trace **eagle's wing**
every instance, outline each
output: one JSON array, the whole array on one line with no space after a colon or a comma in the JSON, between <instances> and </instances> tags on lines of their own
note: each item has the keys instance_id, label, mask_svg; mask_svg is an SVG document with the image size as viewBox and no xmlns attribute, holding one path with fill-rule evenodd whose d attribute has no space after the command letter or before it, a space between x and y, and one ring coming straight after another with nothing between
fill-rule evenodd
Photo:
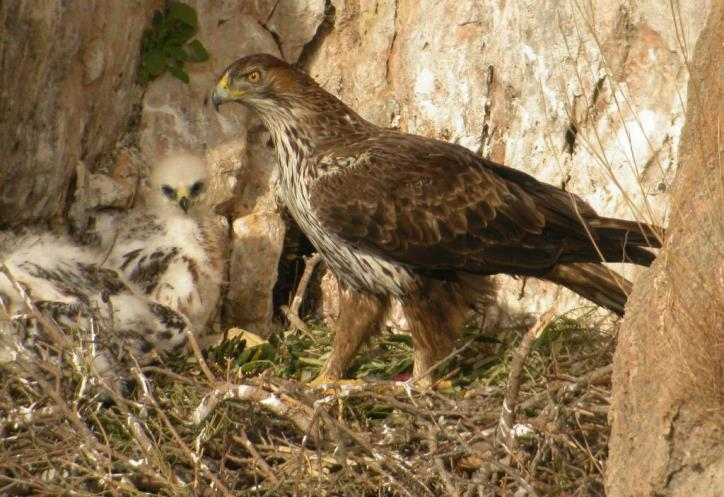
<instances>
[{"instance_id":1,"label":"eagle's wing","mask_svg":"<svg viewBox=\"0 0 724 497\"><path fill-rule=\"evenodd\" d=\"M579 204L584 215L596 215L585 203L551 186L559 197L548 201L562 204L542 208L537 195L550 196L553 192L537 191L548 186L523 173L484 161L462 147L402 133L386 133L345 148L325 151L316 156L318 175L310 187L312 209L324 227L354 247L388 257L405 264L428 269L463 269L480 273L513 272L520 274L541 274L556 263L562 250L560 239L548 241L542 234L549 223L578 225L563 230L583 231L582 225L568 216L572 203Z\"/></svg>"}]
</instances>

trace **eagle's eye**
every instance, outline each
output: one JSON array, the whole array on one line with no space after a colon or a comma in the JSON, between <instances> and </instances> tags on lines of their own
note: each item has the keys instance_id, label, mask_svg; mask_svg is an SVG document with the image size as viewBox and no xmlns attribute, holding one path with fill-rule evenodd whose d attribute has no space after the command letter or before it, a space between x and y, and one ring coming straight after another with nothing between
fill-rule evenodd
<instances>
[{"instance_id":1,"label":"eagle's eye","mask_svg":"<svg viewBox=\"0 0 724 497\"><path fill-rule=\"evenodd\" d=\"M172 200L175 200L177 196L176 192L174 189L167 185L163 185L161 189L162 193L167 197Z\"/></svg>"},{"instance_id":2,"label":"eagle's eye","mask_svg":"<svg viewBox=\"0 0 724 497\"><path fill-rule=\"evenodd\" d=\"M190 189L190 197L194 197L198 195L202 192L204 185L203 181L198 181L194 183Z\"/></svg>"},{"instance_id":3,"label":"eagle's eye","mask_svg":"<svg viewBox=\"0 0 724 497\"><path fill-rule=\"evenodd\" d=\"M253 71L246 75L247 80L252 83L256 83L260 81L261 77L261 73L258 71Z\"/></svg>"}]
</instances>

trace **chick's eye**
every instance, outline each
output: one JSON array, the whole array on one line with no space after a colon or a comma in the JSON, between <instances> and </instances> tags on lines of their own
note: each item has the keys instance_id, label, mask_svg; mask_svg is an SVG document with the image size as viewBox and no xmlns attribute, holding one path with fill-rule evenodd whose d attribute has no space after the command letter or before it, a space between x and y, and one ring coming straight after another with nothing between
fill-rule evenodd
<instances>
[{"instance_id":1,"label":"chick's eye","mask_svg":"<svg viewBox=\"0 0 724 497\"><path fill-rule=\"evenodd\" d=\"M253 71L247 75L247 80L252 83L257 83L261 79L261 75L259 71Z\"/></svg>"},{"instance_id":2,"label":"chick's eye","mask_svg":"<svg viewBox=\"0 0 724 497\"><path fill-rule=\"evenodd\" d=\"M163 194L167 197L172 200L176 199L176 192L174 189L167 185L163 185L161 189Z\"/></svg>"},{"instance_id":3,"label":"chick's eye","mask_svg":"<svg viewBox=\"0 0 724 497\"><path fill-rule=\"evenodd\" d=\"M192 197L195 196L199 195L202 191L204 186L203 182L199 181L196 181L192 186L190 190L190 194Z\"/></svg>"}]
</instances>

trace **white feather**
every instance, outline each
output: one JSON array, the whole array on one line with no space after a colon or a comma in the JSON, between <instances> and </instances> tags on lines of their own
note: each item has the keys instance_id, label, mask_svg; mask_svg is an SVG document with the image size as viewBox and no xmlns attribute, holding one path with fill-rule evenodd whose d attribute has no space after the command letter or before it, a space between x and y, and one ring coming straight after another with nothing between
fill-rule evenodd
<instances>
[{"instance_id":1,"label":"white feather","mask_svg":"<svg viewBox=\"0 0 724 497\"><path fill-rule=\"evenodd\" d=\"M155 166L151 172L148 189L143 196L143 202L118 226L117 237L104 236L105 240L115 238L107 264L124 272L128 279L140 286L152 299L183 314L189 319L197 333L205 333L217 312L224 272L225 248L223 230L207 203L206 190L208 179L205 163L201 158L187 154L177 154L168 157ZM187 197L189 201L188 211L184 211L179 204L181 192L191 192L196 184L203 185L198 195ZM163 193L164 188L177 194L174 199Z\"/></svg>"},{"instance_id":2,"label":"white feather","mask_svg":"<svg viewBox=\"0 0 724 497\"><path fill-rule=\"evenodd\" d=\"M154 354L176 350L185 343L185 331L189 324L184 318L168 308L162 307L145 296L119 272L100 265L102 254L92 248L76 245L63 238L46 233L25 235L19 238L3 235L1 244L4 256L3 262L9 274L0 273L0 295L11 319L3 320L4 326L0 330L1 340L0 363L16 358L14 351L19 345L16 327L11 326L12 317L30 313L21 292L26 293L37 308L48 317L52 318L65 330L72 328L89 332L95 327L98 354L95 365L103 372L110 364L125 360L120 356L130 352L142 364L148 362ZM40 326L29 330L39 335ZM15 282L23 288L22 292L16 287ZM33 337L19 337L21 341Z\"/></svg>"}]
</instances>

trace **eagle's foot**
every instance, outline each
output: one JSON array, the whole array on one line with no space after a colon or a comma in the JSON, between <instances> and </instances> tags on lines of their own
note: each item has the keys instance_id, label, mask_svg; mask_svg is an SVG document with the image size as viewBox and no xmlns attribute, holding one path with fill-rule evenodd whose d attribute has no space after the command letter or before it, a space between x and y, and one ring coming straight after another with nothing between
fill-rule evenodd
<instances>
[{"instance_id":1,"label":"eagle's foot","mask_svg":"<svg viewBox=\"0 0 724 497\"><path fill-rule=\"evenodd\" d=\"M426 390L441 391L448 390L453 388L453 384L451 380L447 379L443 379L437 380L431 379L428 375L419 379L415 380L414 385L420 390Z\"/></svg>"},{"instance_id":2,"label":"eagle's foot","mask_svg":"<svg viewBox=\"0 0 724 497\"><path fill-rule=\"evenodd\" d=\"M354 379L344 379L332 377L324 374L321 374L306 384L308 388L317 389L326 389L326 391L331 391L331 393L346 388L365 385L364 380Z\"/></svg>"}]
</instances>

